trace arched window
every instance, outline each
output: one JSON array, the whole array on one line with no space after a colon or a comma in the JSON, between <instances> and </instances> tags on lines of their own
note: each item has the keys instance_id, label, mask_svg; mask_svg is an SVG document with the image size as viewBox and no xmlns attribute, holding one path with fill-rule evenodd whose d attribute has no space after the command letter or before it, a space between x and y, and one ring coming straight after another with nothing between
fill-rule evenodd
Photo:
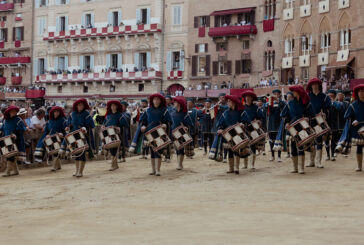
<instances>
[{"instance_id":1,"label":"arched window","mask_svg":"<svg viewBox=\"0 0 364 245\"><path fill-rule=\"evenodd\" d=\"M266 0L265 3L265 17L266 21L267 19L271 19L275 18L276 12L276 0Z\"/></svg>"},{"instance_id":2,"label":"arched window","mask_svg":"<svg viewBox=\"0 0 364 245\"><path fill-rule=\"evenodd\" d=\"M267 51L264 53L265 65L265 70L274 70L275 66L275 51Z\"/></svg>"},{"instance_id":3,"label":"arched window","mask_svg":"<svg viewBox=\"0 0 364 245\"><path fill-rule=\"evenodd\" d=\"M267 47L272 47L272 41L270 40L268 40L267 45Z\"/></svg>"}]
</instances>

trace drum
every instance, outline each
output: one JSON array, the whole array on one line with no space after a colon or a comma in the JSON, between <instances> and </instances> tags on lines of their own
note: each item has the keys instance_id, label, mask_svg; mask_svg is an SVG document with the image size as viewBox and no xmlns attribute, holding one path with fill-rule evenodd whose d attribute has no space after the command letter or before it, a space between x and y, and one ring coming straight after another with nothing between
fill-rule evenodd
<instances>
[{"instance_id":1,"label":"drum","mask_svg":"<svg viewBox=\"0 0 364 245\"><path fill-rule=\"evenodd\" d=\"M193 140L188 131L187 127L181 126L178 127L172 131L172 135L174 139L174 142L173 142L177 150L179 150L183 148L187 145L191 143Z\"/></svg>"},{"instance_id":2,"label":"drum","mask_svg":"<svg viewBox=\"0 0 364 245\"><path fill-rule=\"evenodd\" d=\"M64 134L58 133L57 134L49 135L47 135L43 141L44 142L44 146L46 150L48 155L53 155L59 152L59 149L60 151L63 135Z\"/></svg>"},{"instance_id":3,"label":"drum","mask_svg":"<svg viewBox=\"0 0 364 245\"><path fill-rule=\"evenodd\" d=\"M309 122L307 118L301 118L293 123L287 127L287 129L290 134L292 138L292 139L296 141L297 147L302 147L310 143L315 140L316 134L314 130L310 127Z\"/></svg>"},{"instance_id":4,"label":"drum","mask_svg":"<svg viewBox=\"0 0 364 245\"><path fill-rule=\"evenodd\" d=\"M7 136L0 138L0 155L4 158L9 158L18 155L19 152L16 143L16 138L14 135L10 135L8 136Z\"/></svg>"},{"instance_id":5,"label":"drum","mask_svg":"<svg viewBox=\"0 0 364 245\"><path fill-rule=\"evenodd\" d=\"M222 132L222 135L224 138L228 143L233 151L237 151L245 147L249 144L250 140L248 136L245 133L243 126L239 123L236 124L226 129Z\"/></svg>"},{"instance_id":6,"label":"drum","mask_svg":"<svg viewBox=\"0 0 364 245\"><path fill-rule=\"evenodd\" d=\"M248 132L250 139L249 145L254 145L263 141L265 141L267 134L263 129L261 126L261 122L259 120L255 120L251 122L251 123L247 128L247 132Z\"/></svg>"},{"instance_id":7,"label":"drum","mask_svg":"<svg viewBox=\"0 0 364 245\"><path fill-rule=\"evenodd\" d=\"M314 130L316 134L316 138L317 137L321 136L327 133L331 130L328 124L324 118L323 113L319 113L313 118L312 123L312 127Z\"/></svg>"},{"instance_id":8,"label":"drum","mask_svg":"<svg viewBox=\"0 0 364 245\"><path fill-rule=\"evenodd\" d=\"M110 149L117 148L119 147L121 143L119 135L119 129L113 126L109 126L111 127L106 127L104 130L100 131L99 135L101 140L103 144L104 149Z\"/></svg>"},{"instance_id":9,"label":"drum","mask_svg":"<svg viewBox=\"0 0 364 245\"><path fill-rule=\"evenodd\" d=\"M67 144L67 146L72 156L73 155L81 154L87 150L88 150L89 146L87 142L87 140L82 129L81 129L74 131L66 135L65 137Z\"/></svg>"},{"instance_id":10,"label":"drum","mask_svg":"<svg viewBox=\"0 0 364 245\"><path fill-rule=\"evenodd\" d=\"M364 126L363 126L358 130L358 134L362 137L364 138Z\"/></svg>"},{"instance_id":11,"label":"drum","mask_svg":"<svg viewBox=\"0 0 364 245\"><path fill-rule=\"evenodd\" d=\"M147 140L149 145L151 146L153 151L156 152L167 147L168 145L172 143L165 130L162 126L163 125L161 125L152 129L145 133L145 136Z\"/></svg>"}]
</instances>

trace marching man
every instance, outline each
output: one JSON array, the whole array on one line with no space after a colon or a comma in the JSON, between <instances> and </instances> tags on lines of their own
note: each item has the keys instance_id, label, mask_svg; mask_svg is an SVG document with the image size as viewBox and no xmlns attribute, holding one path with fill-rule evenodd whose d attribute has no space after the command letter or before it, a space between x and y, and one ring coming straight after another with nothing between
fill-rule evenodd
<instances>
[{"instance_id":1,"label":"marching man","mask_svg":"<svg viewBox=\"0 0 364 245\"><path fill-rule=\"evenodd\" d=\"M225 110L217 124L218 131L217 132L218 134L222 134L223 130L240 122L241 122L241 117L242 105L238 98L235 96L226 95L225 98L228 102L228 108L230 109ZM232 173L239 174L240 158L239 152L234 152L231 148L231 146L227 146L228 143L224 143L224 148L228 150L228 155L229 171L226 173L230 174ZM234 167L235 165L235 169L234 171Z\"/></svg>"},{"instance_id":2,"label":"marching man","mask_svg":"<svg viewBox=\"0 0 364 245\"><path fill-rule=\"evenodd\" d=\"M171 115L172 121L172 125L171 129L173 130L182 125L190 128L194 126L193 122L192 122L191 118L187 112L187 108L186 101L184 97L175 97L174 100L174 109ZM185 149L183 148L181 149L176 151L178 164L177 170L182 170L183 168L183 164L185 153Z\"/></svg>"},{"instance_id":3,"label":"marching man","mask_svg":"<svg viewBox=\"0 0 364 245\"><path fill-rule=\"evenodd\" d=\"M144 133L160 125L166 130L168 125L172 123L171 117L166 107L166 101L165 97L158 93L150 96L149 101L150 106L145 113L141 116L140 121L140 133ZM161 157L162 151L154 152L151 148L151 161L152 171L150 175L160 176L161 162ZM137 133L134 138L134 139L140 137ZM168 136L170 134L167 132Z\"/></svg>"},{"instance_id":4,"label":"marching man","mask_svg":"<svg viewBox=\"0 0 364 245\"><path fill-rule=\"evenodd\" d=\"M119 101L115 100L112 100L107 103L107 109L106 118L104 122L104 124L101 131L105 130L105 127L115 126L119 132L119 134L122 127L127 128L129 127L128 121L126 117L121 113L122 109L122 105ZM114 148L110 149L110 152L112 156L111 167L108 171L113 171L119 168L117 160L118 160L117 152L118 153L120 146L119 147L119 148ZM122 137L121 140L125 140Z\"/></svg>"},{"instance_id":5,"label":"marching man","mask_svg":"<svg viewBox=\"0 0 364 245\"><path fill-rule=\"evenodd\" d=\"M63 135L65 137L66 133L65 129L67 125L67 120L66 120L63 108L62 108L58 106L53 106L49 112L49 121L46 123L43 135L42 136L39 140L34 154L36 158L36 162L37 161L41 162L42 161L45 149L44 144L44 139L48 136L50 136L59 133ZM53 161L53 167L50 171L56 171L61 169L61 162L59 156L55 156L55 157Z\"/></svg>"},{"instance_id":6,"label":"marching man","mask_svg":"<svg viewBox=\"0 0 364 245\"><path fill-rule=\"evenodd\" d=\"M4 136L8 136L13 135L16 137L16 145L19 152L17 156L14 156L7 159L6 166L5 174L2 176L5 177L19 175L19 169L18 171L17 161L24 162L25 160L25 147L24 132L26 131L26 127L21 118L17 116L19 108L15 106L9 106L4 113L4 120L3 124L0 129L4 134Z\"/></svg>"}]
</instances>

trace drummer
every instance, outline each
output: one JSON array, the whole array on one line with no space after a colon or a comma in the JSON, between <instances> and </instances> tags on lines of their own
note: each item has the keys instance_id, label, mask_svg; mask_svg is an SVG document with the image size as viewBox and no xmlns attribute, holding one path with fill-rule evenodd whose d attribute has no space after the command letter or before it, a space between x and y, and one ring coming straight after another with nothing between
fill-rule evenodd
<instances>
[{"instance_id":1,"label":"drummer","mask_svg":"<svg viewBox=\"0 0 364 245\"><path fill-rule=\"evenodd\" d=\"M198 111L195 107L195 104L193 99L189 98L188 100L187 98L187 108L189 116L190 116L193 123L193 125L189 130L190 133L192 138L193 138L193 142L186 147L186 156L192 159L194 154L194 149L197 144L198 136L198 132L199 124L197 120L197 117Z\"/></svg>"},{"instance_id":2,"label":"drummer","mask_svg":"<svg viewBox=\"0 0 364 245\"><path fill-rule=\"evenodd\" d=\"M158 93L152 94L149 98L149 107L145 113L141 116L140 120L140 124L139 126L142 133L146 132L156 127L161 125L165 130L172 122L171 117L166 107L166 101L165 97ZM155 152L151 149L151 161L152 171L150 175L160 176L161 161L161 157L162 151ZM137 138L139 136L135 135L137 136L133 138Z\"/></svg>"},{"instance_id":3,"label":"drummer","mask_svg":"<svg viewBox=\"0 0 364 245\"><path fill-rule=\"evenodd\" d=\"M142 153L142 159L147 159L149 154L149 148L148 144L147 144L145 139L143 140ZM148 101L147 99L143 99L141 100L140 117L138 119L138 123L140 119L140 118L146 111L148 107Z\"/></svg>"},{"instance_id":4,"label":"drummer","mask_svg":"<svg viewBox=\"0 0 364 245\"><path fill-rule=\"evenodd\" d=\"M122 112L122 105L119 101L115 100L112 100L107 103L107 107L106 118L101 129L105 131L105 127L109 127L112 126L116 127L120 130L122 128L129 128L129 124L126 117L122 115L121 110ZM108 171L113 171L119 168L117 160L118 160L118 158L117 154L119 149L117 148L111 148L110 152L112 156L111 167Z\"/></svg>"},{"instance_id":5,"label":"drummer","mask_svg":"<svg viewBox=\"0 0 364 245\"><path fill-rule=\"evenodd\" d=\"M49 121L46 123L43 134L39 140L34 153L35 159L38 162L42 162L45 149L44 144L44 140L49 134L49 136L54 134L61 133L62 135L66 135L65 129L67 125L67 120L66 120L63 108L62 108L58 106L53 106L49 112ZM53 167L50 171L56 171L61 169L61 164L60 160L58 156L57 155L53 161Z\"/></svg>"},{"instance_id":6,"label":"drummer","mask_svg":"<svg viewBox=\"0 0 364 245\"><path fill-rule=\"evenodd\" d=\"M243 97L245 103L243 112L241 115L241 122L247 125L251 124L252 121L256 120L260 120L264 119L264 115L262 110L260 110L258 106L253 102L257 100L257 96L254 92L250 91L246 91L242 93L242 99ZM256 154L257 148L256 150L256 145L251 145L250 149L252 153L251 160L251 169L255 169ZM251 153L248 153L243 155L244 163L243 169L244 167L244 169L248 168L248 158L250 154Z\"/></svg>"},{"instance_id":7,"label":"drummer","mask_svg":"<svg viewBox=\"0 0 364 245\"><path fill-rule=\"evenodd\" d=\"M288 125L302 118L306 117L310 117L314 116L313 108L310 103L310 98L307 93L301 85L293 86L289 88L293 95L293 99L288 101L281 114L281 117ZM297 173L304 174L304 163L305 159L304 150L298 148L295 141L293 139L291 142L291 154L293 162L293 168L292 173ZM280 124L284 127L286 124Z\"/></svg>"},{"instance_id":8,"label":"drummer","mask_svg":"<svg viewBox=\"0 0 364 245\"><path fill-rule=\"evenodd\" d=\"M131 125L131 115L128 111L127 109L129 105L127 101L121 101L121 113L127 122L129 126L125 127L121 127L122 140L121 147L121 154L119 155L120 161L121 162L125 162L126 160L126 151L128 150L129 146L129 141L131 138L130 123Z\"/></svg>"},{"instance_id":9,"label":"drummer","mask_svg":"<svg viewBox=\"0 0 364 245\"><path fill-rule=\"evenodd\" d=\"M222 134L223 130L240 122L241 122L241 119L242 105L238 98L236 96L226 95L225 98L227 100L228 108L229 109L225 110L217 124L218 131L217 132L218 134ZM225 142L224 145L223 143L224 147L228 151L228 155L229 171L226 173L230 174L232 173L239 174L240 158L239 152L233 152L233 151L230 146L226 145L229 144ZM235 165L235 169L234 171L234 167Z\"/></svg>"},{"instance_id":10,"label":"drummer","mask_svg":"<svg viewBox=\"0 0 364 245\"><path fill-rule=\"evenodd\" d=\"M312 106L313 110L315 116L321 112L323 112L327 117L329 108L331 107L331 101L328 95L323 93L322 82L319 78L314 78L309 81L307 85L306 90L310 98L310 102ZM307 167L313 167L316 165L317 168L323 168L322 159L323 137L324 136L320 136L315 139L315 147L311 149L310 161Z\"/></svg>"},{"instance_id":11,"label":"drummer","mask_svg":"<svg viewBox=\"0 0 364 245\"><path fill-rule=\"evenodd\" d=\"M171 116L174 111L175 110L172 96L171 95L166 95L165 97L167 106L167 110ZM168 163L170 162L171 158L171 147L172 146L168 145L166 151L167 152L165 156L165 160L164 161Z\"/></svg>"},{"instance_id":12,"label":"drummer","mask_svg":"<svg viewBox=\"0 0 364 245\"><path fill-rule=\"evenodd\" d=\"M229 108L226 104L226 100L225 98L226 94L224 93L220 93L219 96L219 100L217 104L213 107L214 109L214 113L215 117L213 120L213 125L212 132L214 136L217 132L218 128L217 126L218 122L225 111ZM228 152L228 150L226 149L220 149L224 151L223 160L224 163L228 162L226 160L226 159ZM223 147L222 144L221 147Z\"/></svg>"},{"instance_id":13,"label":"drummer","mask_svg":"<svg viewBox=\"0 0 364 245\"><path fill-rule=\"evenodd\" d=\"M5 172L3 176L4 177L19 175L18 165L17 161L20 162L25 162L25 147L24 134L26 127L21 118L17 116L18 111L19 113L19 108L15 106L9 106L4 113L4 121L0 129L4 134L4 136L16 135L16 145L19 152L17 156L9 157L11 158L6 159L6 168Z\"/></svg>"},{"instance_id":14,"label":"drummer","mask_svg":"<svg viewBox=\"0 0 364 245\"><path fill-rule=\"evenodd\" d=\"M173 130L177 128L182 125L189 128L193 128L194 124L189 114L188 114L186 101L184 97L176 97L172 100L174 100L174 109L172 112L171 116L172 120L172 124L171 129ZM183 168L183 164L185 153L185 149L183 148L181 149L176 151L177 158L178 164L177 170L182 170Z\"/></svg>"},{"instance_id":15,"label":"drummer","mask_svg":"<svg viewBox=\"0 0 364 245\"><path fill-rule=\"evenodd\" d=\"M67 122L66 132L70 131L71 132L81 129L86 130L86 136L89 145L93 146L93 135L92 130L95 126L92 117L89 113L90 108L88 103L86 99L77 99L73 104L73 111L70 115ZM85 152L80 156L76 157L76 171L72 176L79 177L83 177L83 173L86 162L86 154ZM66 147L65 143L63 143L60 152L61 155L63 155ZM91 152L93 151L89 151L89 153Z\"/></svg>"},{"instance_id":16,"label":"drummer","mask_svg":"<svg viewBox=\"0 0 364 245\"><path fill-rule=\"evenodd\" d=\"M205 104L203 109L198 111L198 115L199 121L201 128L201 138L202 144L204 148L204 155L207 155L207 147L209 144L210 151L213 142L213 138L214 136L212 132L213 124L213 120L211 117L210 108L211 110L211 101L212 100L208 99L205 102Z\"/></svg>"},{"instance_id":17,"label":"drummer","mask_svg":"<svg viewBox=\"0 0 364 245\"><path fill-rule=\"evenodd\" d=\"M271 153L270 161L274 161L275 159L275 151L273 150L274 144L280 125L281 120L280 115L282 111L285 106L285 102L281 99L281 90L277 89L274 89L273 92L273 97L272 95L267 105L266 111L267 115L267 126L269 138L269 142ZM277 161L282 163L281 156L281 151L278 151L278 157Z\"/></svg>"},{"instance_id":18,"label":"drummer","mask_svg":"<svg viewBox=\"0 0 364 245\"><path fill-rule=\"evenodd\" d=\"M353 95L354 101L349 107L345 114L344 118L351 121L351 128L349 137L350 137L353 144L357 146L356 155L357 163L357 167L356 171L362 171L363 153L364 139L363 135L359 135L358 130L364 130L364 84L355 86L353 90Z\"/></svg>"}]
</instances>

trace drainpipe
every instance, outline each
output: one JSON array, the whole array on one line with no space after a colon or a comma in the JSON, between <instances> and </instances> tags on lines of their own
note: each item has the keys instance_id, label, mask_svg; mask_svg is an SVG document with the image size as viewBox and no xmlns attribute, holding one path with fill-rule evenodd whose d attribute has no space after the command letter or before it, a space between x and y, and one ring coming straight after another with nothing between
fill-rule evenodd
<instances>
[{"instance_id":1,"label":"drainpipe","mask_svg":"<svg viewBox=\"0 0 364 245\"><path fill-rule=\"evenodd\" d=\"M165 61L164 57L165 39L165 0L160 0L162 5L161 22L162 26L161 41L160 49L161 61L161 69L162 75L160 91L163 91L164 73L164 61Z\"/></svg>"}]
</instances>

